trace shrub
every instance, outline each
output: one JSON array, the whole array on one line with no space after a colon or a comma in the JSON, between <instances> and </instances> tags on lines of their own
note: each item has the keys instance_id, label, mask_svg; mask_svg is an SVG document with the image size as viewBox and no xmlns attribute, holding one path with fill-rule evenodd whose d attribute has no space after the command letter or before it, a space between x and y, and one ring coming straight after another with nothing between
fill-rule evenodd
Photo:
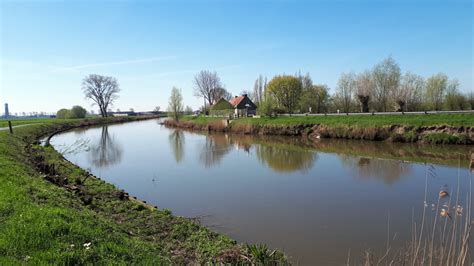
<instances>
[{"instance_id":1,"label":"shrub","mask_svg":"<svg viewBox=\"0 0 474 266\"><path fill-rule=\"evenodd\" d=\"M66 108L61 109L57 112L56 117L60 119L70 119L85 118L87 111L83 107L79 106L73 106L72 109L64 109Z\"/></svg>"},{"instance_id":2,"label":"shrub","mask_svg":"<svg viewBox=\"0 0 474 266\"><path fill-rule=\"evenodd\" d=\"M77 106L73 106L69 113L69 117L67 118L85 118L87 111L83 107L79 106L75 105Z\"/></svg>"},{"instance_id":3,"label":"shrub","mask_svg":"<svg viewBox=\"0 0 474 266\"><path fill-rule=\"evenodd\" d=\"M64 119L68 117L69 110L64 108L62 109L61 109L57 112L56 117L60 119Z\"/></svg>"}]
</instances>

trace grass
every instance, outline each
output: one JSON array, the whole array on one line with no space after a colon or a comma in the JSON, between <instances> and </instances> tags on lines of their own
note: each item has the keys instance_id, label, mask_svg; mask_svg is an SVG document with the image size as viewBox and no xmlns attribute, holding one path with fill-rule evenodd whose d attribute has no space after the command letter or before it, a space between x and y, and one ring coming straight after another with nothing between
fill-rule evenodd
<instances>
[{"instance_id":1,"label":"grass","mask_svg":"<svg viewBox=\"0 0 474 266\"><path fill-rule=\"evenodd\" d=\"M376 254L370 251L366 251L363 261L363 265L470 265L473 258L470 244L472 227L472 174L468 175L468 180L461 181L466 177L461 177L459 170L458 172L456 188L448 191L447 187L441 189L439 195L435 195L436 199L433 196L427 195L428 180L437 177L433 166L428 165L426 169L425 182L425 190L421 222L415 221L412 213L412 228L407 230L412 230L412 239L407 243L406 247L399 250L392 249L390 243L390 237L387 240L387 250L382 254ZM464 194L460 192L461 182L469 186ZM390 236L390 224L388 222L388 236ZM348 258L348 265L351 259Z\"/></svg>"},{"instance_id":2,"label":"grass","mask_svg":"<svg viewBox=\"0 0 474 266\"><path fill-rule=\"evenodd\" d=\"M382 126L401 125L417 127L428 126L474 126L474 115L470 114L431 114L427 115L366 115L336 116L332 115L324 116L298 116L247 118L241 118L233 121L233 124L256 125L280 125L284 126L305 125L315 125L317 124L335 126L350 126L371 127ZM192 122L199 125L205 125L217 120L223 120L219 117L191 116L185 116L180 120Z\"/></svg>"},{"instance_id":3,"label":"grass","mask_svg":"<svg viewBox=\"0 0 474 266\"><path fill-rule=\"evenodd\" d=\"M470 114L432 114L430 115L369 115L333 116L307 116L279 117L271 118L267 117L255 118L245 118L234 121L234 123L256 125L283 125L287 126L294 125L308 125L319 124L333 126L344 125L348 126L371 127L398 125L413 126L417 127L441 125L454 126L474 126L474 115ZM203 118L199 118L200 122L202 122Z\"/></svg>"},{"instance_id":4,"label":"grass","mask_svg":"<svg viewBox=\"0 0 474 266\"><path fill-rule=\"evenodd\" d=\"M170 126L174 126L212 131L223 131L248 134L287 135L295 136L299 135L320 138L337 138L363 140L387 140L393 142L404 142L413 143L418 142L434 144L469 144L473 142L470 131L474 124L474 114L430 114L426 115L353 115L347 116L343 115L311 116L282 116L278 117L244 118L234 120L227 126L217 121L224 118L198 116L194 117L187 116L182 119L185 123L169 123Z\"/></svg>"},{"instance_id":5,"label":"grass","mask_svg":"<svg viewBox=\"0 0 474 266\"><path fill-rule=\"evenodd\" d=\"M12 122L12 126L15 126L29 124L38 124L53 123L62 122L66 121L62 119L48 118L42 118L40 119L17 119L9 120ZM4 127L8 127L8 120L6 119L1 119L0 122L0 128Z\"/></svg>"},{"instance_id":6,"label":"grass","mask_svg":"<svg viewBox=\"0 0 474 266\"><path fill-rule=\"evenodd\" d=\"M126 193L118 190L112 185L98 179L67 161L51 147L45 147L31 144L39 137L51 132L86 123L85 120L66 121L48 120L43 123L14 129L14 136L5 131L0 131L0 213L0 264L17 264L26 262L36 264L174 264L226 262L242 263L243 261L258 263L250 254L247 247L239 245L229 237L215 233L186 218L173 216L169 210L160 210L128 197ZM93 123L114 122L113 119L102 121L95 119ZM285 261L281 255L277 260Z\"/></svg>"},{"instance_id":7,"label":"grass","mask_svg":"<svg viewBox=\"0 0 474 266\"><path fill-rule=\"evenodd\" d=\"M181 119L181 121L187 122L191 122L198 125L206 125L215 121L218 121L224 119L221 117L214 117L196 116L183 116Z\"/></svg>"}]
</instances>

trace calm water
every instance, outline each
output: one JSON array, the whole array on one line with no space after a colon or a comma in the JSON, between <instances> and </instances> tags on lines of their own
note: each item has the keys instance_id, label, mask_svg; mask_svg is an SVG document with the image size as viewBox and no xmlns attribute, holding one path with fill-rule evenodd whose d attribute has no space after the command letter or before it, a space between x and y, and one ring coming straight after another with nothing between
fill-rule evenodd
<instances>
[{"instance_id":1,"label":"calm water","mask_svg":"<svg viewBox=\"0 0 474 266\"><path fill-rule=\"evenodd\" d=\"M368 248L383 252L387 242L387 221L390 221L390 245L398 248L410 238L413 209L417 220L423 206L426 169L433 164L434 172L428 176L428 204L436 203L439 190L446 185L450 190L456 188L459 170L462 190L466 188L469 172L466 165L470 147L439 146L427 147L370 142L326 140L311 144L289 137L258 137L218 134L209 135L169 129L159 125L158 120L146 121L76 130L56 136L51 140L54 146L73 162L147 202L171 210L176 215L188 217L201 217L202 222L213 230L227 234L240 242L255 243L265 243L272 248L278 248L286 252L294 263L344 264L350 249L351 257L358 257ZM463 158L461 168L457 167L459 157Z\"/></svg>"}]
</instances>

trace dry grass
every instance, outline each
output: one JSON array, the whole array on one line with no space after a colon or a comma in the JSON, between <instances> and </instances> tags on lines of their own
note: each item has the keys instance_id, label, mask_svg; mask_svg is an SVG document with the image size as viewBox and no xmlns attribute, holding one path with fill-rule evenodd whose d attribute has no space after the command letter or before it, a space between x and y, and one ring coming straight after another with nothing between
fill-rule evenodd
<instances>
[{"instance_id":1,"label":"dry grass","mask_svg":"<svg viewBox=\"0 0 474 266\"><path fill-rule=\"evenodd\" d=\"M461 167L458 165L458 172L456 188L450 191L442 189L437 197L437 201L430 206L427 201L428 181L430 177L436 177L436 172L433 166L428 165L426 170L424 199L421 219L421 223L415 220L415 211L412 212L412 218L411 239L404 248L398 249L392 249L390 242L396 235L390 236L390 220L388 220L387 233L387 246L382 255L369 250L364 253L362 258L363 264L368 266L375 265L470 265L472 258L470 251L472 208L472 173L469 174L469 180L462 180L461 173ZM469 187L463 195L461 192L461 183L467 183ZM350 263L350 258L348 257L348 266Z\"/></svg>"}]
</instances>

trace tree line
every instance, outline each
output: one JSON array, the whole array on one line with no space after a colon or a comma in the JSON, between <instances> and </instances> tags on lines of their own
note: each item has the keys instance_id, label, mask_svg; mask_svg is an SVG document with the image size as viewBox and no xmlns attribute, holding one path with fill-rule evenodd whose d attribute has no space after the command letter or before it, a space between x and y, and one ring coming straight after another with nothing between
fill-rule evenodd
<instances>
[{"instance_id":1,"label":"tree line","mask_svg":"<svg viewBox=\"0 0 474 266\"><path fill-rule=\"evenodd\" d=\"M359 73L350 72L341 74L334 92L330 94L330 89L327 85L314 83L309 73L303 75L299 72L294 75L278 75L269 80L261 75L256 79L252 90L244 90L240 94L247 94L258 107L258 113L265 115L280 113L380 112L395 111L399 112L437 110L474 110L474 93L463 94L459 90L459 82L455 79L451 79L445 74L439 73L426 78L410 72L402 73L399 65L391 56L374 65L372 68ZM92 100L99 108L101 116L107 117L111 106L119 96L120 88L117 80L113 77L92 74L85 77L82 83L82 90L86 98ZM222 98L229 100L234 96L226 89L217 73L202 69L194 78L193 82L194 96L203 99L201 110L205 112L214 104ZM168 111L176 113L192 113L192 108L188 106L183 107L181 91L177 88L173 88L168 107ZM58 112L58 117L67 117L77 113L71 110L63 109Z\"/></svg>"},{"instance_id":2,"label":"tree line","mask_svg":"<svg viewBox=\"0 0 474 266\"><path fill-rule=\"evenodd\" d=\"M353 72L342 73L333 94L330 94L328 86L323 84L314 84L309 74L284 75L276 76L268 83L261 84L261 76L256 80L252 97L259 105L261 113L314 113L337 112L386 112L395 111L399 112L437 110L461 110L474 109L474 95L470 93L464 94L459 91L459 82L455 79L451 79L445 74L439 73L425 79L421 76L410 72L402 73L399 66L392 57L388 57L370 69L357 74Z\"/></svg>"}]
</instances>

